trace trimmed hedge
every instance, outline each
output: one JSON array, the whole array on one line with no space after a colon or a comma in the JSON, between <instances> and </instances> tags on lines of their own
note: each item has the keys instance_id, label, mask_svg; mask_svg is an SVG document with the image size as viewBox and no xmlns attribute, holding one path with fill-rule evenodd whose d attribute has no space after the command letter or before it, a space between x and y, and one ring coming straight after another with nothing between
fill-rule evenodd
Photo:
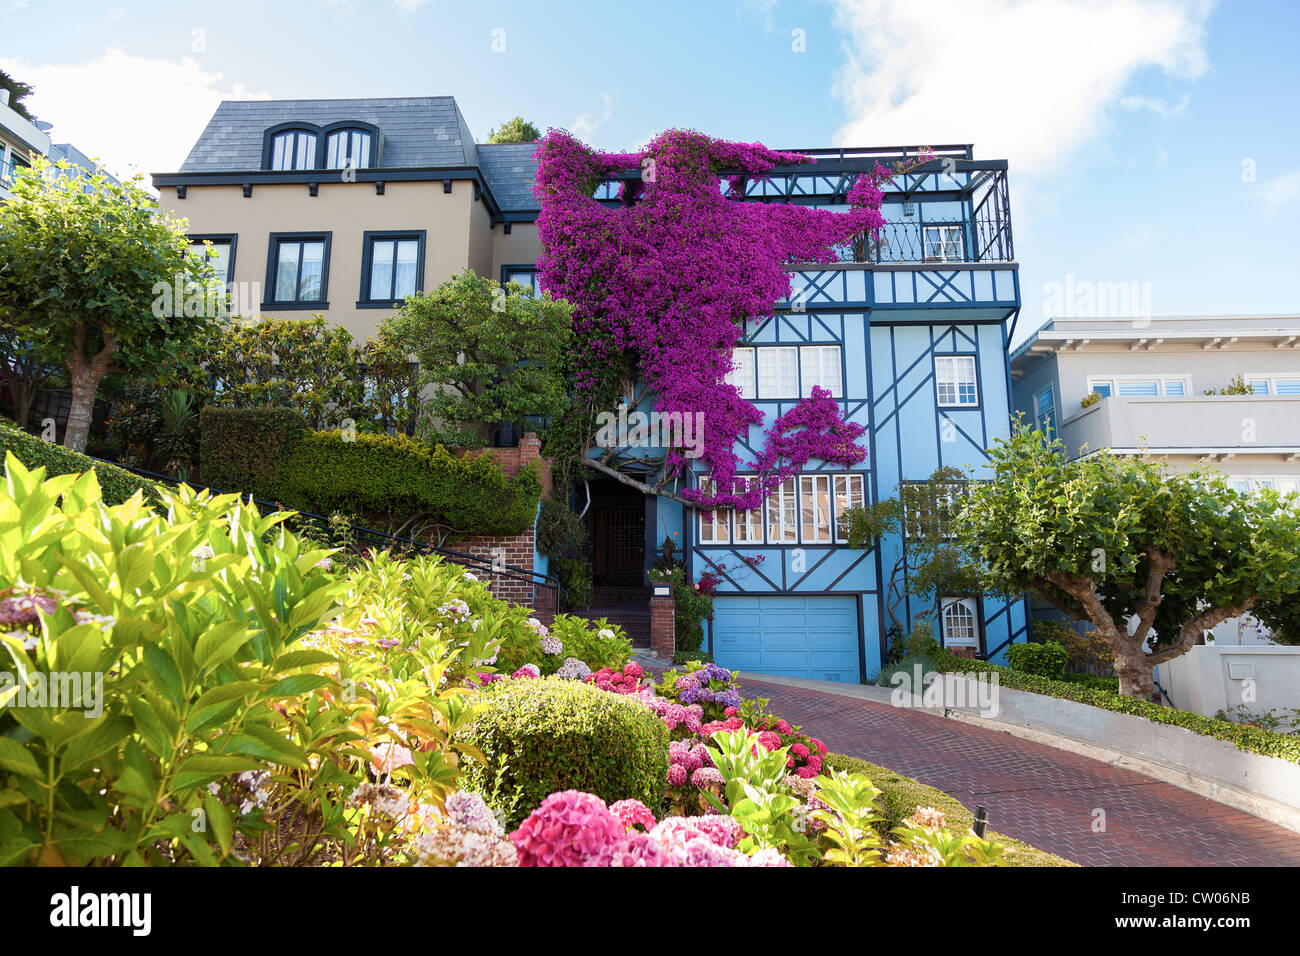
<instances>
[{"instance_id":1,"label":"trimmed hedge","mask_svg":"<svg viewBox=\"0 0 1300 956\"><path fill-rule=\"evenodd\" d=\"M440 445L431 447L405 436L358 434L346 441L341 431L307 433L290 452L283 465L280 497L287 506L326 514L335 511L376 511L400 520L425 515L462 533L481 535L514 535L533 527L542 487L535 467L529 466L513 478L507 477L491 455L480 454L457 457Z\"/></svg>"},{"instance_id":2,"label":"trimmed hedge","mask_svg":"<svg viewBox=\"0 0 1300 956\"><path fill-rule=\"evenodd\" d=\"M155 500L160 487L155 482L109 464L103 463L58 444L48 442L38 436L27 433L9 421L0 421L0 460L6 451L11 451L27 468L46 467L47 477L95 470L105 504L116 505L123 503L139 490L143 490L147 501Z\"/></svg>"},{"instance_id":3,"label":"trimmed hedge","mask_svg":"<svg viewBox=\"0 0 1300 956\"><path fill-rule=\"evenodd\" d=\"M1007 649L1007 655L1011 668L1022 673L1057 680L1064 679L1068 662L1067 652L1062 644L1054 641L1041 643L1013 643Z\"/></svg>"},{"instance_id":4,"label":"trimmed hedge","mask_svg":"<svg viewBox=\"0 0 1300 956\"><path fill-rule=\"evenodd\" d=\"M973 813L951 795L889 769L855 758L833 753L828 754L826 764L831 769L866 775L882 793L876 802L884 819L877 825L882 837L922 806L932 807L943 812L953 827L972 827L974 820ZM1078 865L1068 860L1040 850L1022 842L990 830L985 837L1002 843L1016 852L1005 858L1011 867L1065 867Z\"/></svg>"},{"instance_id":5,"label":"trimmed hedge","mask_svg":"<svg viewBox=\"0 0 1300 956\"><path fill-rule=\"evenodd\" d=\"M245 493L273 501L279 494L285 460L292 448L308 431L305 419L295 410L284 408L228 408L207 406L201 412L200 462L202 481L222 491Z\"/></svg>"},{"instance_id":6,"label":"trimmed hedge","mask_svg":"<svg viewBox=\"0 0 1300 956\"><path fill-rule=\"evenodd\" d=\"M942 651L936 652L932 650L936 668L946 672L981 673L997 674L1002 687L1050 696L1146 718L1154 722L1181 727L1202 735L1228 741L1244 751L1281 758L1293 763L1300 763L1300 737L1280 733L1175 709L1073 681L1055 680L1028 674L985 662L955 657Z\"/></svg>"},{"instance_id":7,"label":"trimmed hedge","mask_svg":"<svg viewBox=\"0 0 1300 956\"><path fill-rule=\"evenodd\" d=\"M581 682L554 678L499 680L486 690L487 707L460 737L483 753L487 765L467 760L462 769L464 788L481 792L489 804L507 816L507 829L515 829L550 793L571 789L593 793L611 803L632 797L655 809L662 801L668 765L668 732L660 719L642 703Z\"/></svg>"},{"instance_id":8,"label":"trimmed hedge","mask_svg":"<svg viewBox=\"0 0 1300 956\"><path fill-rule=\"evenodd\" d=\"M536 468L530 465L513 478L507 477L490 454L457 457L442 446L434 446L400 435L311 431L298 413L287 409L245 409L205 408L202 423L201 467L204 481L220 490L246 492L298 510L327 514L336 512L379 514L397 522L420 516L469 535L514 535L533 527L542 488Z\"/></svg>"}]
</instances>

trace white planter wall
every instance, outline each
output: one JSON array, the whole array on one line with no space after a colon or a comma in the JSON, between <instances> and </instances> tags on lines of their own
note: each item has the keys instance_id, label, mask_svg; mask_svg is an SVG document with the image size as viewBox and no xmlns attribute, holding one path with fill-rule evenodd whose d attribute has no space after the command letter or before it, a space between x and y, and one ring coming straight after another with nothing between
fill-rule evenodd
<instances>
[{"instance_id":1,"label":"white planter wall","mask_svg":"<svg viewBox=\"0 0 1300 956\"><path fill-rule=\"evenodd\" d=\"M1156 667L1157 679L1177 708L1209 716L1242 705L1252 712L1259 713L1277 709L1300 708L1300 648L1275 645L1224 646L1217 644L1195 646L1186 653Z\"/></svg>"}]
</instances>

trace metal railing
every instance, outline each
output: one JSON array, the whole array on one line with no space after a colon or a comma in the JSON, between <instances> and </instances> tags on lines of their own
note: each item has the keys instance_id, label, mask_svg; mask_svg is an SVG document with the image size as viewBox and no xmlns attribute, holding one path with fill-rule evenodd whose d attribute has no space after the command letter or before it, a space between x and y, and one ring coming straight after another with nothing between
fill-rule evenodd
<instances>
[{"instance_id":1,"label":"metal railing","mask_svg":"<svg viewBox=\"0 0 1300 956\"><path fill-rule=\"evenodd\" d=\"M437 555L464 567L494 577L523 582L534 588L534 609L558 613L567 594L557 578L545 573L490 561L475 555L446 548L416 539L350 523L347 531L356 543L380 550L387 549L412 554ZM263 514L289 510L303 523L322 533L328 533L332 527L330 517L316 513L285 508L276 503L257 498L250 494L239 493L241 498L257 505ZM176 487L185 484L199 491L206 490L216 494L233 494L198 482L186 481L145 469L87 456L98 462ZM539 600L545 595L546 601Z\"/></svg>"}]
</instances>

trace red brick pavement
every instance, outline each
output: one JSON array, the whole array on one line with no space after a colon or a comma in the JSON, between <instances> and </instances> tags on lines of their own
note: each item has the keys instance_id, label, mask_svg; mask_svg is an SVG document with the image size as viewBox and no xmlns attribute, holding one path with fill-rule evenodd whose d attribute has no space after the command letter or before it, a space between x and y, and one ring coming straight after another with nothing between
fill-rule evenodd
<instances>
[{"instance_id":1,"label":"red brick pavement","mask_svg":"<svg viewBox=\"0 0 1300 956\"><path fill-rule=\"evenodd\" d=\"M972 810L977 804L987 806L992 829L1087 866L1300 866L1300 834L1135 772L1002 733L925 713L792 686L742 679L742 692L748 697L771 697L771 710L823 740L830 750L883 765L953 795ZM1095 809L1105 810L1105 833L1092 830Z\"/></svg>"}]
</instances>

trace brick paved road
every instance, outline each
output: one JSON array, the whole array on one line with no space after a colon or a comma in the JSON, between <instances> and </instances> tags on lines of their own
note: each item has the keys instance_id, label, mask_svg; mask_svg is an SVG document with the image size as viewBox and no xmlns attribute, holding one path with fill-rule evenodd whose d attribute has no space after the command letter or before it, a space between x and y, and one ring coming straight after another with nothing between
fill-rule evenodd
<instances>
[{"instance_id":1,"label":"brick paved road","mask_svg":"<svg viewBox=\"0 0 1300 956\"><path fill-rule=\"evenodd\" d=\"M1300 835L1184 790L1128 770L995 731L879 703L744 678L740 686L747 697L771 697L771 710L824 740L830 750L878 763L951 794L973 810L978 803L988 807L991 828L1084 865L1225 866L1250 865L1300 866ZM1106 833L1091 831L1095 807L1106 812Z\"/></svg>"}]
</instances>

